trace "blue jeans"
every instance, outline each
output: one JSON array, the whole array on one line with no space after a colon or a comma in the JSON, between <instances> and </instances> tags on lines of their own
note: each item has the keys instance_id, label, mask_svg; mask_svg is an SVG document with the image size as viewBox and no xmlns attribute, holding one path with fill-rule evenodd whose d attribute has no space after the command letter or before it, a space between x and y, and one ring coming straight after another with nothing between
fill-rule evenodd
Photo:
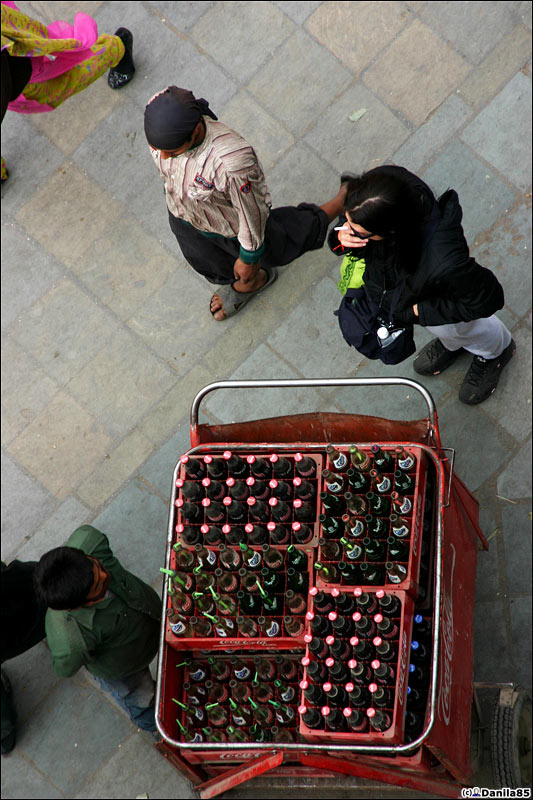
<instances>
[{"instance_id":1,"label":"blue jeans","mask_svg":"<svg viewBox=\"0 0 533 800\"><path fill-rule=\"evenodd\" d=\"M127 711L133 723L145 731L156 732L154 699L155 685L148 667L131 676L122 679L106 680L96 676L102 688L110 693L123 709Z\"/></svg>"}]
</instances>

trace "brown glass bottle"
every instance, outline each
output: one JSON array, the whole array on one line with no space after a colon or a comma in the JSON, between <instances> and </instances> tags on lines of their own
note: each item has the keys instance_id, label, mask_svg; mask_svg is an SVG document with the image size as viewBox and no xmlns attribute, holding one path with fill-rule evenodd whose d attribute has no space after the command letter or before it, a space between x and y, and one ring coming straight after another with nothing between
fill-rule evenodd
<instances>
[{"instance_id":1,"label":"brown glass bottle","mask_svg":"<svg viewBox=\"0 0 533 800\"><path fill-rule=\"evenodd\" d=\"M294 464L296 473L300 476L306 478L313 477L316 473L316 463L311 457L304 456L300 453L296 453L294 457Z\"/></svg>"}]
</instances>

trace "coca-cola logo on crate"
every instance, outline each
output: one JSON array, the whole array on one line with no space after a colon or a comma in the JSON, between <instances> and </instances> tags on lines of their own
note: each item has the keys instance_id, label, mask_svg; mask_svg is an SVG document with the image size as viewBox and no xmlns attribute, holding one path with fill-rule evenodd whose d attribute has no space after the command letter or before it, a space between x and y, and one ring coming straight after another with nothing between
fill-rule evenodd
<instances>
[{"instance_id":1,"label":"coca-cola logo on crate","mask_svg":"<svg viewBox=\"0 0 533 800\"><path fill-rule=\"evenodd\" d=\"M441 630L442 644L440 654L440 672L438 705L439 717L449 726L451 712L451 701L452 679L453 672L452 667L454 640L453 607L453 586L456 555L455 547L450 543L452 555L448 588L444 579L443 586L441 622ZM443 563L447 563L445 558Z\"/></svg>"}]
</instances>

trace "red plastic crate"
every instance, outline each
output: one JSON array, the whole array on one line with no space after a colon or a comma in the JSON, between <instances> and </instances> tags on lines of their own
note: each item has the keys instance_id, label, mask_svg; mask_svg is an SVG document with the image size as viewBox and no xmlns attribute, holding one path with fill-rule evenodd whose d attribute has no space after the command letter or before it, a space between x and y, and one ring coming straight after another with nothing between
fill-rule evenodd
<instances>
[{"instance_id":1,"label":"red plastic crate","mask_svg":"<svg viewBox=\"0 0 533 800\"><path fill-rule=\"evenodd\" d=\"M312 547L317 546L319 535L319 527L318 518L320 503L319 493L322 481L321 476L324 459L321 454L305 452L305 456L315 462L316 467L315 476L305 478L316 487L316 495L313 504L315 509L314 518L308 521L302 521L302 524L308 524L312 531L312 538L301 545L294 539L292 526L297 520L294 513L294 496L288 502L292 509L291 518L281 523L276 523L286 529L289 537L288 541L283 545L271 542L272 546L286 547L290 545ZM176 502L181 500L185 500L179 487L174 485L172 495L172 504L174 509L173 520L173 528L176 532L176 526L182 524L196 528L200 528L202 524L214 525L221 527L228 524L237 527L243 527L246 523L266 525L269 521L276 522L271 519L263 523L255 523L251 518L239 523L233 523L227 518L216 523L210 522L204 516L203 520L192 524L184 520ZM231 451L242 460L251 455L268 460L271 454L279 452L273 448L271 452L252 452L240 453L236 450ZM195 480L188 477L182 464L179 471L178 480L201 484L201 479ZM204 453L200 456L187 456L191 460L203 461L204 456L211 455L215 458L221 458L222 452L215 453ZM279 478L280 482L287 483L292 490L292 479L298 476L293 465L293 473L289 477ZM295 453L288 453L284 451L280 454L294 463ZM247 464L248 471L240 479L253 476ZM267 483L274 475L264 479ZM177 533L177 541L183 540ZM203 544L203 536L198 540ZM195 505L201 505L199 500Z\"/></svg>"},{"instance_id":2,"label":"red plastic crate","mask_svg":"<svg viewBox=\"0 0 533 800\"><path fill-rule=\"evenodd\" d=\"M274 649L289 649L304 645L305 621L305 615L309 607L309 603L306 589L300 592L307 600L307 607L298 614L290 614L283 605L283 613L273 616L264 615L267 623L262 627L267 630L274 623L279 626L279 632L270 636L264 634L256 637L245 637L238 632L235 622L237 616L251 617L257 623L257 616L246 613L241 614L239 608L235 615L223 616L227 620L231 620L235 626L236 635L223 637L215 634L207 637L193 637L177 635L172 631L170 621L166 621L165 637L170 646L179 650L200 650L204 649L223 650L237 647L247 649L259 649L267 647ZM291 636L286 633L283 620L286 615L295 617L302 622L302 632L297 636ZM311 582L312 577L313 549L306 547L297 548L307 555L307 567L306 572ZM286 582L287 578L285 570L282 572L283 584L274 594L284 596L287 587ZM172 550L170 565L171 570L175 569L175 554ZM273 547L272 549L280 550L286 558L286 549ZM167 603L167 609L173 607L169 596ZM260 551L262 548L252 547L252 550ZM214 552L217 548L205 548ZM235 550L239 548L229 548Z\"/></svg>"},{"instance_id":3,"label":"red plastic crate","mask_svg":"<svg viewBox=\"0 0 533 800\"><path fill-rule=\"evenodd\" d=\"M244 661L251 671L255 668L253 661L255 656L274 659L282 654L276 651L264 651L255 654L238 652L230 655L224 654L200 654L192 656L190 652L175 650L166 645L163 653L160 719L164 739L170 742L185 742L179 723L184 726L185 712L175 701L186 704L186 692L184 686L188 680L188 668L185 662L191 661L202 666L208 665L208 658L215 658L218 662L230 660L234 656ZM208 746L201 750L180 749L180 755L192 763L225 763L245 760L260 753L262 743L258 742L256 748L240 751L229 750L225 751L210 750ZM294 698L285 704L279 696L279 690L274 686L274 699L290 707L294 713L294 721L288 725L278 726L289 731L295 742L300 741L298 729L298 714L299 682L302 677L303 669L299 662L300 657L286 652L283 657L293 662L296 668L296 676L290 680L283 680L284 685L294 689ZM242 727L247 743L255 741L248 728ZM208 723L198 720L193 729L200 731ZM226 709L230 708L229 700L225 700L222 704ZM220 731L226 732L226 728L221 728ZM277 724L275 719L270 725Z\"/></svg>"},{"instance_id":4,"label":"red plastic crate","mask_svg":"<svg viewBox=\"0 0 533 800\"><path fill-rule=\"evenodd\" d=\"M384 588L406 591L416 597L418 590L418 584L420 571L421 551L427 470L426 459L423 453L416 447L404 447L406 451L416 457L416 464L408 474L412 475L415 479L414 493L406 495L410 500L412 505L411 510L402 516L411 521L411 530L409 536L400 540L409 545L409 562L398 562L407 567L407 578L399 583L391 583L385 578ZM317 570L315 582L317 587L326 589L336 585L347 591L357 586L370 589L377 585L369 585L361 582L349 583L339 574L337 579L333 581L326 581L322 575L321 571ZM334 566L342 559L342 555L334 561L322 558L322 547L318 547L318 562L326 566ZM320 536L332 541L339 541L341 533L337 538L324 534L320 525ZM396 463L396 456L393 446L380 445L382 450L393 453ZM383 561L369 562L383 567L388 558L387 556ZM349 448L340 446L336 450L345 453L349 453ZM360 539L349 538L351 542L362 544ZM393 481L392 471L383 473ZM327 468L336 471L328 459ZM370 452L370 448L360 447L362 452ZM379 539L386 544L386 535ZM372 478L370 490L375 486ZM390 493L383 496L390 498ZM363 563L358 560L352 563ZM326 490L324 485L321 490Z\"/></svg>"},{"instance_id":5,"label":"red plastic crate","mask_svg":"<svg viewBox=\"0 0 533 800\"><path fill-rule=\"evenodd\" d=\"M324 729L311 729L300 719L300 734L310 742L345 742L377 744L397 744L403 742L404 736L403 728L405 707L407 695L408 675L414 602L412 598L405 592L386 588L386 593L397 596L401 602L401 616L399 620L399 631L397 639L387 640L397 644L398 650L397 658L389 663L394 666L396 671L394 688L392 685L385 687L394 690L394 707L385 709L391 717L391 726L383 732L373 730L369 727L368 732L358 733L352 731L340 732L327 730L324 722ZM301 706L313 707L306 698L302 689L301 700ZM377 590L374 586L372 589L363 589L367 594L374 595ZM316 660L307 647L306 655L311 661ZM331 594L331 589L321 589L326 594ZM304 680L307 680L307 669L304 669ZM370 665L372 658L366 662ZM372 612L372 616L378 612Z\"/></svg>"}]
</instances>

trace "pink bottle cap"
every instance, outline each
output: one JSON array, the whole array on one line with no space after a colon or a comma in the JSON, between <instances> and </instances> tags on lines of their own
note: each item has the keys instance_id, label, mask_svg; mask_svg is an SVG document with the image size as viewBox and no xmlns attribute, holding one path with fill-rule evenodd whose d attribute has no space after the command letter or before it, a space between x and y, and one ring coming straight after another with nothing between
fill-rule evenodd
<instances>
[{"instance_id":1,"label":"pink bottle cap","mask_svg":"<svg viewBox=\"0 0 533 800\"><path fill-rule=\"evenodd\" d=\"M315 615L314 612L310 611L308 611L305 616L307 620L311 620L314 619Z\"/></svg>"},{"instance_id":2,"label":"pink bottle cap","mask_svg":"<svg viewBox=\"0 0 533 800\"><path fill-rule=\"evenodd\" d=\"M211 483L211 479L208 477L204 477L201 482L204 487L209 487Z\"/></svg>"},{"instance_id":3,"label":"pink bottle cap","mask_svg":"<svg viewBox=\"0 0 533 800\"><path fill-rule=\"evenodd\" d=\"M311 587L309 590L309 595L314 596L316 596L318 593L318 589L315 587Z\"/></svg>"},{"instance_id":4,"label":"pink bottle cap","mask_svg":"<svg viewBox=\"0 0 533 800\"><path fill-rule=\"evenodd\" d=\"M380 667L381 663L378 659L376 659L372 661L371 664L372 669L376 670L377 669Z\"/></svg>"},{"instance_id":5,"label":"pink bottle cap","mask_svg":"<svg viewBox=\"0 0 533 800\"><path fill-rule=\"evenodd\" d=\"M353 591L353 593L355 597L359 597L363 594L363 590L360 588L355 588Z\"/></svg>"},{"instance_id":6,"label":"pink bottle cap","mask_svg":"<svg viewBox=\"0 0 533 800\"><path fill-rule=\"evenodd\" d=\"M373 718L375 716L376 712L377 711L373 708L368 708L370 709L367 709L366 713L369 718Z\"/></svg>"},{"instance_id":7,"label":"pink bottle cap","mask_svg":"<svg viewBox=\"0 0 533 800\"><path fill-rule=\"evenodd\" d=\"M254 486L256 481L255 482L255 478L252 476L251 476L246 479L246 485L250 487Z\"/></svg>"},{"instance_id":8,"label":"pink bottle cap","mask_svg":"<svg viewBox=\"0 0 533 800\"><path fill-rule=\"evenodd\" d=\"M360 621L362 617L362 615L359 611L352 613L352 619L355 621Z\"/></svg>"},{"instance_id":9,"label":"pink bottle cap","mask_svg":"<svg viewBox=\"0 0 533 800\"><path fill-rule=\"evenodd\" d=\"M294 455L294 460L298 462L302 461L304 457L301 453L300 454L299 452Z\"/></svg>"},{"instance_id":10,"label":"pink bottle cap","mask_svg":"<svg viewBox=\"0 0 533 800\"><path fill-rule=\"evenodd\" d=\"M304 715L307 711L307 707L304 705L302 705L298 707L298 712L300 715Z\"/></svg>"},{"instance_id":11,"label":"pink bottle cap","mask_svg":"<svg viewBox=\"0 0 533 800\"><path fill-rule=\"evenodd\" d=\"M228 487L232 487L234 486L236 482L234 478L232 477L228 477L225 482Z\"/></svg>"},{"instance_id":12,"label":"pink bottle cap","mask_svg":"<svg viewBox=\"0 0 533 800\"><path fill-rule=\"evenodd\" d=\"M269 482L269 487L273 489L277 488L279 484L278 480L276 479L271 479Z\"/></svg>"},{"instance_id":13,"label":"pink bottle cap","mask_svg":"<svg viewBox=\"0 0 533 800\"><path fill-rule=\"evenodd\" d=\"M302 657L300 664L301 663L304 667L307 666L308 666L311 660L309 657L306 656Z\"/></svg>"},{"instance_id":14,"label":"pink bottle cap","mask_svg":"<svg viewBox=\"0 0 533 800\"><path fill-rule=\"evenodd\" d=\"M206 455L203 460L204 460L205 463L208 464L212 463L213 459L212 456L208 455Z\"/></svg>"},{"instance_id":15,"label":"pink bottle cap","mask_svg":"<svg viewBox=\"0 0 533 800\"><path fill-rule=\"evenodd\" d=\"M380 646L383 642L382 638L378 636L376 636L373 640L373 645L376 647Z\"/></svg>"},{"instance_id":16,"label":"pink bottle cap","mask_svg":"<svg viewBox=\"0 0 533 800\"><path fill-rule=\"evenodd\" d=\"M371 683L368 687L369 692L373 694L374 693L377 691L378 687L379 686L375 683Z\"/></svg>"},{"instance_id":17,"label":"pink bottle cap","mask_svg":"<svg viewBox=\"0 0 533 800\"><path fill-rule=\"evenodd\" d=\"M223 452L223 457L226 461L227 460L231 459L232 455L232 452L229 450Z\"/></svg>"},{"instance_id":18,"label":"pink bottle cap","mask_svg":"<svg viewBox=\"0 0 533 800\"><path fill-rule=\"evenodd\" d=\"M326 665L329 669L335 663L334 659L330 657L328 657L325 662Z\"/></svg>"},{"instance_id":19,"label":"pink bottle cap","mask_svg":"<svg viewBox=\"0 0 533 800\"><path fill-rule=\"evenodd\" d=\"M252 464L256 461L256 457L254 455L250 455L246 457L246 460L248 464Z\"/></svg>"},{"instance_id":20,"label":"pink bottle cap","mask_svg":"<svg viewBox=\"0 0 533 800\"><path fill-rule=\"evenodd\" d=\"M329 682L325 682L322 687L325 692L327 692L331 690L332 688L332 684Z\"/></svg>"},{"instance_id":21,"label":"pink bottle cap","mask_svg":"<svg viewBox=\"0 0 533 800\"><path fill-rule=\"evenodd\" d=\"M200 527L200 531L204 534L206 534L209 532L209 528L210 526L206 524L204 524Z\"/></svg>"},{"instance_id":22,"label":"pink bottle cap","mask_svg":"<svg viewBox=\"0 0 533 800\"><path fill-rule=\"evenodd\" d=\"M229 496L227 496L223 498L222 503L226 506L227 506L231 505L233 501L231 497Z\"/></svg>"},{"instance_id":23,"label":"pink bottle cap","mask_svg":"<svg viewBox=\"0 0 533 800\"><path fill-rule=\"evenodd\" d=\"M351 646L355 647L359 642L359 637L355 636L352 636L349 641Z\"/></svg>"},{"instance_id":24,"label":"pink bottle cap","mask_svg":"<svg viewBox=\"0 0 533 800\"><path fill-rule=\"evenodd\" d=\"M269 499L269 505L273 507L277 505L278 503L278 499L274 497L273 497Z\"/></svg>"},{"instance_id":25,"label":"pink bottle cap","mask_svg":"<svg viewBox=\"0 0 533 800\"><path fill-rule=\"evenodd\" d=\"M255 505L257 501L255 497L248 497L246 503L247 501L247 505L252 506L254 506Z\"/></svg>"},{"instance_id":26,"label":"pink bottle cap","mask_svg":"<svg viewBox=\"0 0 533 800\"><path fill-rule=\"evenodd\" d=\"M302 679L299 683L299 687L303 690L304 690L310 686L308 685L310 685L308 681L304 679Z\"/></svg>"},{"instance_id":27,"label":"pink bottle cap","mask_svg":"<svg viewBox=\"0 0 533 800\"><path fill-rule=\"evenodd\" d=\"M385 591L382 589L380 589L376 591L376 597L379 599L383 598L385 595Z\"/></svg>"},{"instance_id":28,"label":"pink bottle cap","mask_svg":"<svg viewBox=\"0 0 533 800\"><path fill-rule=\"evenodd\" d=\"M184 502L185 501L181 498L180 498L175 501L175 506L179 508L180 508L183 506Z\"/></svg>"},{"instance_id":29,"label":"pink bottle cap","mask_svg":"<svg viewBox=\"0 0 533 800\"><path fill-rule=\"evenodd\" d=\"M328 635L325 640L327 645L331 646L335 641L335 637L332 635Z\"/></svg>"},{"instance_id":30,"label":"pink bottle cap","mask_svg":"<svg viewBox=\"0 0 533 800\"><path fill-rule=\"evenodd\" d=\"M352 714L353 712L351 708L347 707L343 709L343 715L347 718L349 718Z\"/></svg>"},{"instance_id":31,"label":"pink bottle cap","mask_svg":"<svg viewBox=\"0 0 533 800\"><path fill-rule=\"evenodd\" d=\"M182 523L179 523L175 528L176 533L180 534L181 533L184 531L185 527Z\"/></svg>"},{"instance_id":32,"label":"pink bottle cap","mask_svg":"<svg viewBox=\"0 0 533 800\"><path fill-rule=\"evenodd\" d=\"M356 668L358 663L355 659L350 659L352 660L348 661L348 666L350 669L354 669Z\"/></svg>"},{"instance_id":33,"label":"pink bottle cap","mask_svg":"<svg viewBox=\"0 0 533 800\"><path fill-rule=\"evenodd\" d=\"M310 643L314 637L313 636L312 634L305 634L304 636L304 640L306 643Z\"/></svg>"},{"instance_id":34,"label":"pink bottle cap","mask_svg":"<svg viewBox=\"0 0 533 800\"><path fill-rule=\"evenodd\" d=\"M321 712L322 716L326 717L327 716L330 714L331 710L328 706L325 706L321 708Z\"/></svg>"},{"instance_id":35,"label":"pink bottle cap","mask_svg":"<svg viewBox=\"0 0 533 800\"><path fill-rule=\"evenodd\" d=\"M222 532L225 534L227 534L231 532L231 526L228 524L224 524L222 528Z\"/></svg>"},{"instance_id":36,"label":"pink bottle cap","mask_svg":"<svg viewBox=\"0 0 533 800\"><path fill-rule=\"evenodd\" d=\"M184 484L185 482L183 479L179 478L178 478L175 483L175 484L177 488L181 488Z\"/></svg>"},{"instance_id":37,"label":"pink bottle cap","mask_svg":"<svg viewBox=\"0 0 533 800\"><path fill-rule=\"evenodd\" d=\"M201 503L203 507L207 507L210 506L211 502L212 501L208 498L204 498Z\"/></svg>"},{"instance_id":38,"label":"pink bottle cap","mask_svg":"<svg viewBox=\"0 0 533 800\"><path fill-rule=\"evenodd\" d=\"M291 527L293 531L299 531L301 528L302 527L300 522L293 522Z\"/></svg>"},{"instance_id":39,"label":"pink bottle cap","mask_svg":"<svg viewBox=\"0 0 533 800\"><path fill-rule=\"evenodd\" d=\"M334 587L331 591L331 596L334 597L338 597L340 594L341 593L339 589L335 588Z\"/></svg>"},{"instance_id":40,"label":"pink bottle cap","mask_svg":"<svg viewBox=\"0 0 533 800\"><path fill-rule=\"evenodd\" d=\"M301 508L303 504L303 501L300 499L296 499L293 503L294 508Z\"/></svg>"},{"instance_id":41,"label":"pink bottle cap","mask_svg":"<svg viewBox=\"0 0 533 800\"><path fill-rule=\"evenodd\" d=\"M270 462L273 463L277 462L279 460L279 456L276 454L272 454L269 459Z\"/></svg>"},{"instance_id":42,"label":"pink bottle cap","mask_svg":"<svg viewBox=\"0 0 533 800\"><path fill-rule=\"evenodd\" d=\"M180 460L182 464L188 463L190 459L189 456L185 455L183 455Z\"/></svg>"},{"instance_id":43,"label":"pink bottle cap","mask_svg":"<svg viewBox=\"0 0 533 800\"><path fill-rule=\"evenodd\" d=\"M294 486L299 487L302 483L302 478L299 477L295 477L292 482Z\"/></svg>"},{"instance_id":44,"label":"pink bottle cap","mask_svg":"<svg viewBox=\"0 0 533 800\"><path fill-rule=\"evenodd\" d=\"M250 523L247 523L244 527L245 532L248 533L252 533L254 528L254 525Z\"/></svg>"},{"instance_id":45,"label":"pink bottle cap","mask_svg":"<svg viewBox=\"0 0 533 800\"><path fill-rule=\"evenodd\" d=\"M355 687L353 683L349 682L345 685L345 690L349 693L353 691Z\"/></svg>"},{"instance_id":46,"label":"pink bottle cap","mask_svg":"<svg viewBox=\"0 0 533 800\"><path fill-rule=\"evenodd\" d=\"M333 621L337 619L338 615L339 614L335 611L332 611L328 613L328 619L331 621Z\"/></svg>"},{"instance_id":47,"label":"pink bottle cap","mask_svg":"<svg viewBox=\"0 0 533 800\"><path fill-rule=\"evenodd\" d=\"M374 621L379 624L380 623L383 621L383 615L380 613L378 613L374 615Z\"/></svg>"},{"instance_id":48,"label":"pink bottle cap","mask_svg":"<svg viewBox=\"0 0 533 800\"><path fill-rule=\"evenodd\" d=\"M275 522L268 522L266 528L270 531L272 531L276 529L277 525Z\"/></svg>"}]
</instances>

